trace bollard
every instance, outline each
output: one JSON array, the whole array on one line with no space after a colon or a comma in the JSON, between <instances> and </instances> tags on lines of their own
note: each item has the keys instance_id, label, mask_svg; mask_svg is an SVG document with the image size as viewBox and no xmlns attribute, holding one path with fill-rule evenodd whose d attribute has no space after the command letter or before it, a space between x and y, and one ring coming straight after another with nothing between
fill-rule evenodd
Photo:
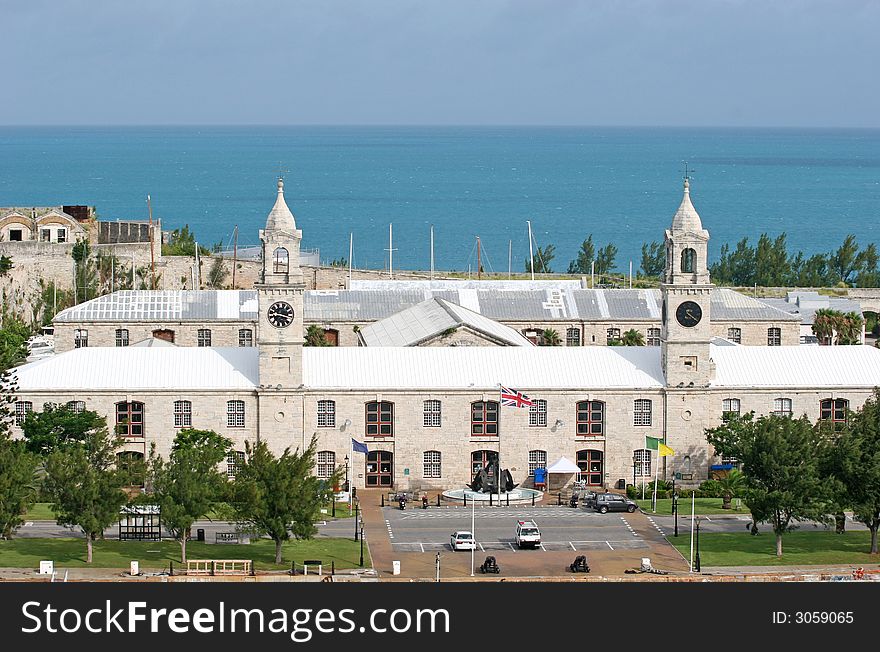
<instances>
[{"instance_id":1,"label":"bollard","mask_svg":"<svg viewBox=\"0 0 880 652\"><path fill-rule=\"evenodd\" d=\"M331 516L335 518L336 514L336 503L335 496L332 505Z\"/></svg>"},{"instance_id":2,"label":"bollard","mask_svg":"<svg viewBox=\"0 0 880 652\"><path fill-rule=\"evenodd\" d=\"M173 561L170 561L170 570L169 574L170 576L174 576L174 574Z\"/></svg>"},{"instance_id":3,"label":"bollard","mask_svg":"<svg viewBox=\"0 0 880 652\"><path fill-rule=\"evenodd\" d=\"M490 491L489 498L489 504L491 508L493 505L493 495Z\"/></svg>"},{"instance_id":4,"label":"bollard","mask_svg":"<svg viewBox=\"0 0 880 652\"><path fill-rule=\"evenodd\" d=\"M562 504L561 499L561 492L557 494L557 505L559 506Z\"/></svg>"},{"instance_id":5,"label":"bollard","mask_svg":"<svg viewBox=\"0 0 880 652\"><path fill-rule=\"evenodd\" d=\"M215 561L212 561L211 564L211 576L214 576L215 574Z\"/></svg>"},{"instance_id":6,"label":"bollard","mask_svg":"<svg viewBox=\"0 0 880 652\"><path fill-rule=\"evenodd\" d=\"M510 507L509 506L509 493L508 493L504 495L506 495L506 506Z\"/></svg>"},{"instance_id":7,"label":"bollard","mask_svg":"<svg viewBox=\"0 0 880 652\"><path fill-rule=\"evenodd\" d=\"M291 568L290 573L292 576L295 575L295 560L292 560L291 564Z\"/></svg>"},{"instance_id":8,"label":"bollard","mask_svg":"<svg viewBox=\"0 0 880 652\"><path fill-rule=\"evenodd\" d=\"M252 560L250 560L250 574L251 576L255 576L255 570L254 561Z\"/></svg>"},{"instance_id":9,"label":"bollard","mask_svg":"<svg viewBox=\"0 0 880 652\"><path fill-rule=\"evenodd\" d=\"M464 494L463 492L464 507L467 507L467 496L466 491Z\"/></svg>"},{"instance_id":10,"label":"bollard","mask_svg":"<svg viewBox=\"0 0 880 652\"><path fill-rule=\"evenodd\" d=\"M334 560L332 561L331 562L331 576L335 576L335 560Z\"/></svg>"},{"instance_id":11,"label":"bollard","mask_svg":"<svg viewBox=\"0 0 880 652\"><path fill-rule=\"evenodd\" d=\"M437 507L440 507L441 505L441 500L439 492L437 495Z\"/></svg>"},{"instance_id":12,"label":"bollard","mask_svg":"<svg viewBox=\"0 0 880 652\"><path fill-rule=\"evenodd\" d=\"M381 507L385 507L385 495L384 492L381 496Z\"/></svg>"},{"instance_id":13,"label":"bollard","mask_svg":"<svg viewBox=\"0 0 880 652\"><path fill-rule=\"evenodd\" d=\"M535 494L532 494L531 503L531 504L534 508L535 504Z\"/></svg>"}]
</instances>

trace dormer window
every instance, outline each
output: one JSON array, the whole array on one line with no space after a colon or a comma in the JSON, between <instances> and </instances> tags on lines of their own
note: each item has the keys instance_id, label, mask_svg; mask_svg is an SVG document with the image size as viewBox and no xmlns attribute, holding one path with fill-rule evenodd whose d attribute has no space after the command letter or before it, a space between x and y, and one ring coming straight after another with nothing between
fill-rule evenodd
<instances>
[{"instance_id":1,"label":"dormer window","mask_svg":"<svg viewBox=\"0 0 880 652\"><path fill-rule=\"evenodd\" d=\"M687 248L682 251L681 258L681 271L684 273L694 273L696 268L696 253L694 249L690 248Z\"/></svg>"},{"instance_id":2,"label":"dormer window","mask_svg":"<svg viewBox=\"0 0 880 652\"><path fill-rule=\"evenodd\" d=\"M273 265L274 273L279 274L287 274L289 271L289 254L286 248L280 247L274 250L273 257Z\"/></svg>"}]
</instances>

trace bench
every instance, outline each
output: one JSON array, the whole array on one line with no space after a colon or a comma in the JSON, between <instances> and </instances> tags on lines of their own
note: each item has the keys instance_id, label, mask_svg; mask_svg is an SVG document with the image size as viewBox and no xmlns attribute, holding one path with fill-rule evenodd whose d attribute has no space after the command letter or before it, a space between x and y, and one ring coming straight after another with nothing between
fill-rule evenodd
<instances>
[{"instance_id":1,"label":"bench","mask_svg":"<svg viewBox=\"0 0 880 652\"><path fill-rule=\"evenodd\" d=\"M187 560L186 575L248 575L252 574L252 562L249 560Z\"/></svg>"},{"instance_id":2,"label":"bench","mask_svg":"<svg viewBox=\"0 0 880 652\"><path fill-rule=\"evenodd\" d=\"M322 560L304 560L303 563L303 574L308 576L308 569L311 565L313 567L317 566L318 570L318 575L321 576L322 574L322 568L323 564Z\"/></svg>"}]
</instances>

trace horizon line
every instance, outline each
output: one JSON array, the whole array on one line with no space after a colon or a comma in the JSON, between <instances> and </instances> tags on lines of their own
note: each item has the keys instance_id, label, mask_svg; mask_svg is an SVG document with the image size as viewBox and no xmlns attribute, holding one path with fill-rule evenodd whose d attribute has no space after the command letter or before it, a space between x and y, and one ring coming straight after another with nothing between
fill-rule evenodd
<instances>
[{"instance_id":1,"label":"horizon line","mask_svg":"<svg viewBox=\"0 0 880 652\"><path fill-rule=\"evenodd\" d=\"M858 125L723 125L629 124L591 124L583 123L561 124L537 123L307 123L247 123L192 123L188 122L172 123L100 123L84 122L77 123L0 123L1 129L62 128L505 128L516 129L529 128L552 129L696 129L743 130L823 130L880 131L880 125L870 126Z\"/></svg>"}]
</instances>

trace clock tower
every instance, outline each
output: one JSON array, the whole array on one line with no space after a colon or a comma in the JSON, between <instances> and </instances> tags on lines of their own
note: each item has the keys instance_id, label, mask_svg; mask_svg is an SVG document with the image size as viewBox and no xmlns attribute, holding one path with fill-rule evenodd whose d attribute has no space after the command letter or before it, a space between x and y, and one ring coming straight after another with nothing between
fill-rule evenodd
<instances>
[{"instance_id":1,"label":"clock tower","mask_svg":"<svg viewBox=\"0 0 880 652\"><path fill-rule=\"evenodd\" d=\"M689 179L686 175L684 182L684 196L673 218L671 228L665 231L666 266L661 286L662 304L661 353L667 388L705 387L712 380L714 371L710 356L711 327L710 320L712 286L709 276L707 260L709 233L702 227L701 220L691 201L689 191Z\"/></svg>"},{"instance_id":2,"label":"clock tower","mask_svg":"<svg viewBox=\"0 0 880 652\"><path fill-rule=\"evenodd\" d=\"M276 201L268 216L265 228L259 233L262 247L262 266L260 282L255 285L258 292L259 308L258 339L260 388L276 392L300 388L302 381L303 310L304 283L302 271L299 265L302 231L297 229L294 217L284 200L283 179L279 177Z\"/></svg>"}]
</instances>

